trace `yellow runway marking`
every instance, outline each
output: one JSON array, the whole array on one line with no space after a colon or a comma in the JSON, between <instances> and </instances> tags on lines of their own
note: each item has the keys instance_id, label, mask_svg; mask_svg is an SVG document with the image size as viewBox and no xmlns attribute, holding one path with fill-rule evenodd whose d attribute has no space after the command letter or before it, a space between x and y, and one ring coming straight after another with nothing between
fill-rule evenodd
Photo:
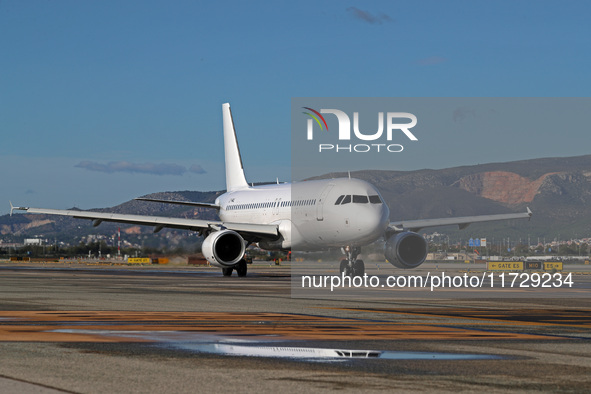
<instances>
[{"instance_id":1,"label":"yellow runway marking","mask_svg":"<svg viewBox=\"0 0 591 394\"><path fill-rule=\"evenodd\" d=\"M559 326L591 329L591 310L556 310L534 309L505 309L501 310L487 309L464 309L436 308L402 309L382 309L378 308L374 309L354 308L321 308L328 309L343 310L376 313L394 314L401 315L413 315L431 318L444 318L470 320L477 320L491 324L501 324L539 326Z\"/></svg>"},{"instance_id":2,"label":"yellow runway marking","mask_svg":"<svg viewBox=\"0 0 591 394\"><path fill-rule=\"evenodd\" d=\"M171 312L82 311L65 311L61 312L45 311L1 311L0 316L0 341L78 342L139 342L143 340L126 337L106 336L92 333L66 332L53 332L57 330L89 330L130 332L135 331L150 332L173 331L234 336L238 335L273 336L286 339L311 340L348 340L352 338L359 340L405 340L414 339L429 340L504 339L550 339L546 336L505 332L492 332L465 328L441 327L435 325L415 323L409 324L393 322L377 322L360 319L335 318L322 316L279 313Z\"/></svg>"}]
</instances>

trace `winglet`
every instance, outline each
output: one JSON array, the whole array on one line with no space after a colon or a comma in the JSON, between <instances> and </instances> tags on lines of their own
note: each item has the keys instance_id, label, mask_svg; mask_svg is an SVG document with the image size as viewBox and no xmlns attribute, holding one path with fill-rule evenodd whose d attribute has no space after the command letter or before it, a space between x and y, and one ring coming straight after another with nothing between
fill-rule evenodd
<instances>
[{"instance_id":1,"label":"winglet","mask_svg":"<svg viewBox=\"0 0 591 394\"><path fill-rule=\"evenodd\" d=\"M533 214L533 212L529 209L531 208L527 207L527 214L529 215L529 219L527 220L530 220Z\"/></svg>"},{"instance_id":2,"label":"winglet","mask_svg":"<svg viewBox=\"0 0 591 394\"><path fill-rule=\"evenodd\" d=\"M10 201L9 200L10 206L10 216L12 216L14 210L25 210L25 211L29 209L28 207L17 207L13 206L12 202Z\"/></svg>"}]
</instances>

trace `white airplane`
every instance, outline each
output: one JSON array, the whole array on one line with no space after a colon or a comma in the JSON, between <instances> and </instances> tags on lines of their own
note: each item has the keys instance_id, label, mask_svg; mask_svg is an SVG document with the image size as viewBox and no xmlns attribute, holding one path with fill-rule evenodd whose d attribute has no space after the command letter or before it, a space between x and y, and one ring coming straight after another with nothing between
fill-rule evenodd
<instances>
[{"instance_id":1,"label":"white airplane","mask_svg":"<svg viewBox=\"0 0 591 394\"><path fill-rule=\"evenodd\" d=\"M11 214L16 210L42 214L60 215L93 220L93 225L97 226L103 222L115 222L154 226L154 233L166 228L193 230L205 237L202 247L203 254L210 263L221 268L224 276L230 276L235 269L239 277L247 274L247 265L244 258L246 247L253 243L266 250L290 250L309 251L341 248L346 257L341 261L340 270L346 274L363 276L365 271L363 260L357 258L363 246L374 242L382 237L386 240L385 257L395 267L406 269L417 267L424 262L428 251L426 239L415 232L422 228L456 224L462 229L475 222L528 218L532 217L532 212L505 214L389 222L389 209L375 186L362 180L349 178L326 179L258 186L249 186L246 180L233 122L230 105L222 104L226 178L227 191L218 197L213 204L207 203L136 198L138 200L212 208L218 210L220 220L203 220L69 210L61 210L11 206Z\"/></svg>"}]
</instances>

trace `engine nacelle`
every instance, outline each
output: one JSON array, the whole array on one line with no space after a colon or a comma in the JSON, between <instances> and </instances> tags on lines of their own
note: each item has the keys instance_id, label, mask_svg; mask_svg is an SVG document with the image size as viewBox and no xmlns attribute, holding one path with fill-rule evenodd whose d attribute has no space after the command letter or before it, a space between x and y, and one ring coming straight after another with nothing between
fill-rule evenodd
<instances>
[{"instance_id":1,"label":"engine nacelle","mask_svg":"<svg viewBox=\"0 0 591 394\"><path fill-rule=\"evenodd\" d=\"M401 232L389 238L386 243L385 248L385 258L394 266L404 269L415 268L422 264L426 258L428 250L426 240L419 234L412 232Z\"/></svg>"},{"instance_id":2,"label":"engine nacelle","mask_svg":"<svg viewBox=\"0 0 591 394\"><path fill-rule=\"evenodd\" d=\"M245 241L237 232L230 230L222 230L211 233L204 241L202 245L202 252L204 256L211 264L222 268L231 267L238 263L244 256L245 252Z\"/></svg>"},{"instance_id":3,"label":"engine nacelle","mask_svg":"<svg viewBox=\"0 0 591 394\"><path fill-rule=\"evenodd\" d=\"M295 229L290 220L282 220L278 223L274 222L271 224L278 224L279 238L272 240L268 239L258 242L258 246L263 249L268 250L290 250L292 246L292 233L296 234L295 241L299 242L301 237L296 229Z\"/></svg>"}]
</instances>

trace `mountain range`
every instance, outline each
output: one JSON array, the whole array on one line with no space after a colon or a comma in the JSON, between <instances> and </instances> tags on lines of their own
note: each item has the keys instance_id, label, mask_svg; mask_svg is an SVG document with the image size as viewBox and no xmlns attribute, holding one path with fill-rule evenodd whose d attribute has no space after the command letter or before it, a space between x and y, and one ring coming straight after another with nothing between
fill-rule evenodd
<instances>
[{"instance_id":1,"label":"mountain range","mask_svg":"<svg viewBox=\"0 0 591 394\"><path fill-rule=\"evenodd\" d=\"M577 157L536 159L501 163L492 163L435 170L427 169L408 171L367 170L352 172L350 176L365 180L377 186L389 207L391 220L434 218L525 211L527 206L535 213L530 221L520 220L473 225L462 231L447 226L436 230L447 235L452 239L476 237L531 238L532 243L536 238L557 239L586 238L591 237L591 154ZM58 240L71 238L76 234L112 234L118 225L106 223L94 229L87 221L47 215L15 214L0 217L0 239L39 236ZM211 219L217 218L214 210L203 208L197 208L132 200L113 207L96 210L120 213ZM200 192L192 191L154 193L146 196L152 198L190 201L213 202L223 191ZM140 234L149 234L153 231L150 227L122 226L123 230ZM348 173L329 173L317 178L346 177ZM426 233L435 231L427 228Z\"/></svg>"}]
</instances>

